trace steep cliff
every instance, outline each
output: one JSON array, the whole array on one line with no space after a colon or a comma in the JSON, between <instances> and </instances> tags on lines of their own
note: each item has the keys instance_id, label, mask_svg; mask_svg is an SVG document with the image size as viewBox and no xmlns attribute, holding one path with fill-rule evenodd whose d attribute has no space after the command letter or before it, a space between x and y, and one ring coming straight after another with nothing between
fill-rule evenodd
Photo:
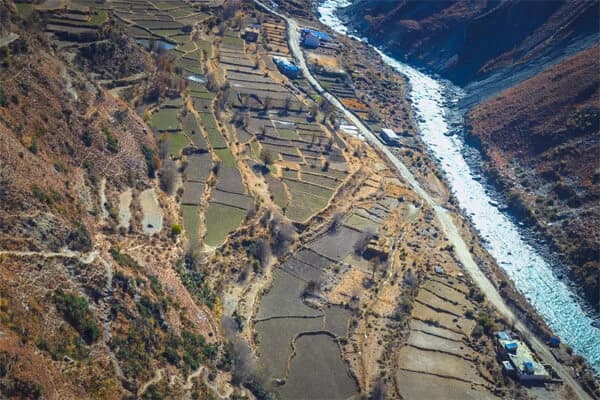
<instances>
[{"instance_id":1,"label":"steep cliff","mask_svg":"<svg viewBox=\"0 0 600 400\"><path fill-rule=\"evenodd\" d=\"M594 1L526 1L518 0L490 1L486 0L417 2L405 0L401 1L359 0L342 12L352 25L374 42L385 47L397 57L431 69L461 85L474 80L478 80L496 72L510 73L523 68L533 61L558 59L568 52L570 46L576 47L597 38L598 28L597 18L600 8L599 3Z\"/></svg>"}]
</instances>

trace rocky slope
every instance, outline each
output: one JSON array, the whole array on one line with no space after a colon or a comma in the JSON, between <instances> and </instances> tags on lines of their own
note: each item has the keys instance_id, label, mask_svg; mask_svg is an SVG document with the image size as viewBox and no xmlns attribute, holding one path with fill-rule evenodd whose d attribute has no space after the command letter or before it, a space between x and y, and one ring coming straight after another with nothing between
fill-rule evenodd
<instances>
[{"instance_id":1,"label":"rocky slope","mask_svg":"<svg viewBox=\"0 0 600 400\"><path fill-rule=\"evenodd\" d=\"M504 1L473 0L469 1L437 1L433 2L360 0L345 10L344 14L357 29L379 45L383 45L397 57L428 68L437 72L459 84L481 79L495 72L511 73L536 60L560 58L569 46L588 41L597 35L597 16L600 8L597 2L580 1L576 2L559 1L545 2L516 0Z\"/></svg>"},{"instance_id":2,"label":"rocky slope","mask_svg":"<svg viewBox=\"0 0 600 400\"><path fill-rule=\"evenodd\" d=\"M198 308L188 307L190 295L180 290L181 282L158 281L157 274L169 272L182 252L167 235L146 239L140 234L137 247L149 253L148 247L165 246L160 271L138 254L135 258L121 251L125 239L116 231L114 193L107 193L109 200L103 204L105 181L113 190L131 186L136 191L156 185L151 178L156 162L151 155L156 152L156 144L145 123L128 104L111 95L84 73L89 66L70 61L69 52L59 52L39 29L38 22L18 19L12 4L0 3L0 26L20 37L0 54L0 397L14 399L55 398L59 399L93 398L113 399L134 398L137 391L159 371L167 370L183 379L203 361L216 356L216 348L196 321L203 316ZM106 61L118 71L138 72L142 65L146 73L152 73L152 60L135 45L127 56L140 62L132 63L119 56L94 61L97 69ZM106 44L113 48L117 39L106 26ZM133 224L130 232L134 238L140 227ZM108 207L110 215L102 215Z\"/></svg>"},{"instance_id":3,"label":"rocky slope","mask_svg":"<svg viewBox=\"0 0 600 400\"><path fill-rule=\"evenodd\" d=\"M508 193L513 206L527 218L537 222L539 226L554 242L573 266L573 275L583 286L586 296L598 306L600 267L598 252L600 240L597 228L600 223L600 185L600 164L598 158L600 151L599 123L600 119L600 89L597 73L600 67L598 56L600 48L596 46L574 56L522 83L473 108L468 114L468 130L472 139L479 143L489 159L489 167L493 170Z\"/></svg>"}]
</instances>

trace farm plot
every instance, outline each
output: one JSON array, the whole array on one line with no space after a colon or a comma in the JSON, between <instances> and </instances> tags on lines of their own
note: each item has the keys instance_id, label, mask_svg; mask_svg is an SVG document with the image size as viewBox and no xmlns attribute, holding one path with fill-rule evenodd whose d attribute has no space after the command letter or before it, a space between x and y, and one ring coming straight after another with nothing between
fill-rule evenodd
<instances>
[{"instance_id":1,"label":"farm plot","mask_svg":"<svg viewBox=\"0 0 600 400\"><path fill-rule=\"evenodd\" d=\"M211 202L225 205L238 208L243 210L247 212L248 210L252 208L253 202L253 198L247 195L227 192L222 191L218 189L215 189L212 194L211 198Z\"/></svg>"},{"instance_id":2,"label":"farm plot","mask_svg":"<svg viewBox=\"0 0 600 400\"><path fill-rule=\"evenodd\" d=\"M285 183L292 193L303 193L329 200L333 193L333 190L327 188L304 182L299 180L295 180L287 178L283 178Z\"/></svg>"},{"instance_id":3,"label":"farm plot","mask_svg":"<svg viewBox=\"0 0 600 400\"><path fill-rule=\"evenodd\" d=\"M227 148L227 144L223 136L219 131L216 121L213 115L209 113L201 113L200 115L202 123L204 127L208 137L208 139L213 149L220 149Z\"/></svg>"},{"instance_id":4,"label":"farm plot","mask_svg":"<svg viewBox=\"0 0 600 400\"><path fill-rule=\"evenodd\" d=\"M340 180L344 180L348 175L347 171L342 171L331 168L330 167L327 171L317 170L317 173L323 174L332 177L336 178ZM315 173L315 168L317 168L310 165L304 165L306 166L301 166L301 170L304 172L313 173Z\"/></svg>"},{"instance_id":5,"label":"farm plot","mask_svg":"<svg viewBox=\"0 0 600 400\"><path fill-rule=\"evenodd\" d=\"M344 225L356 230L361 231L367 231L378 232L380 224L376 222L366 218L356 213L353 213L345 220Z\"/></svg>"},{"instance_id":6,"label":"farm plot","mask_svg":"<svg viewBox=\"0 0 600 400\"><path fill-rule=\"evenodd\" d=\"M218 203L210 202L205 216L206 224L206 234L205 241L208 246L217 246L221 244L229 233L236 229L244 219L247 211Z\"/></svg>"},{"instance_id":7,"label":"farm plot","mask_svg":"<svg viewBox=\"0 0 600 400\"><path fill-rule=\"evenodd\" d=\"M163 215L162 210L158 202L158 199L154 189L147 189L140 193L140 203L142 210L143 217L142 220L142 224L143 232L149 235L160 232L163 227Z\"/></svg>"},{"instance_id":8,"label":"farm plot","mask_svg":"<svg viewBox=\"0 0 600 400\"><path fill-rule=\"evenodd\" d=\"M281 265L281 269L296 277L306 282L313 281L319 281L321 274L321 270L305 263L292 257L285 261L285 263Z\"/></svg>"},{"instance_id":9,"label":"farm plot","mask_svg":"<svg viewBox=\"0 0 600 400\"><path fill-rule=\"evenodd\" d=\"M190 244L194 244L198 243L199 237L200 218L199 209L197 206L185 205L181 206L182 211L185 234Z\"/></svg>"},{"instance_id":10,"label":"farm plot","mask_svg":"<svg viewBox=\"0 0 600 400\"><path fill-rule=\"evenodd\" d=\"M193 113L188 112L183 119L182 124L183 129L186 135L191 138L192 141L196 147L201 149L206 150L207 148L206 142L200 132L199 124L195 117Z\"/></svg>"},{"instance_id":11,"label":"farm plot","mask_svg":"<svg viewBox=\"0 0 600 400\"><path fill-rule=\"evenodd\" d=\"M328 203L328 199L316 196L301 192L290 190L292 197L288 206L285 211L285 214L291 219L295 221L304 222L317 212L324 208Z\"/></svg>"},{"instance_id":12,"label":"farm plot","mask_svg":"<svg viewBox=\"0 0 600 400\"><path fill-rule=\"evenodd\" d=\"M224 35L222 41L221 46L225 48L239 50L243 50L244 46L244 42L239 36L239 32L231 31L232 30L227 30Z\"/></svg>"},{"instance_id":13,"label":"farm plot","mask_svg":"<svg viewBox=\"0 0 600 400\"><path fill-rule=\"evenodd\" d=\"M198 182L186 181L183 187L184 191L183 195L181 199L181 203L185 205L193 205L197 206L200 205L201 201L205 188L205 184Z\"/></svg>"},{"instance_id":14,"label":"farm plot","mask_svg":"<svg viewBox=\"0 0 600 400\"><path fill-rule=\"evenodd\" d=\"M269 190L272 196L273 200L279 207L284 208L288 205L288 196L284 184L280 180L276 178L271 174L265 175L265 179L269 187Z\"/></svg>"},{"instance_id":15,"label":"farm plot","mask_svg":"<svg viewBox=\"0 0 600 400\"><path fill-rule=\"evenodd\" d=\"M326 258L307 247L297 252L293 257L304 263L320 270L323 270L331 264L331 260Z\"/></svg>"},{"instance_id":16,"label":"farm plot","mask_svg":"<svg viewBox=\"0 0 600 400\"><path fill-rule=\"evenodd\" d=\"M474 357L475 353L471 350L467 348L465 344L461 341L456 341L443 338L423 332L411 332L410 336L407 342L410 346L425 350L438 351L451 354L460 357Z\"/></svg>"},{"instance_id":17,"label":"farm plot","mask_svg":"<svg viewBox=\"0 0 600 400\"><path fill-rule=\"evenodd\" d=\"M168 106L163 106L161 105L160 109L152 115L150 123L151 126L159 131L178 131L180 128L178 117L181 111L181 108L175 108Z\"/></svg>"},{"instance_id":18,"label":"farm plot","mask_svg":"<svg viewBox=\"0 0 600 400\"><path fill-rule=\"evenodd\" d=\"M422 373L403 370L397 370L396 375L402 398L409 400L432 399L463 400L489 400L498 398L482 388L474 388L471 383L431 375Z\"/></svg>"},{"instance_id":19,"label":"farm plot","mask_svg":"<svg viewBox=\"0 0 600 400\"><path fill-rule=\"evenodd\" d=\"M198 153L187 156L187 165L185 171L185 177L186 181L201 182L205 182L209 175L211 171L211 157L209 153Z\"/></svg>"},{"instance_id":20,"label":"farm plot","mask_svg":"<svg viewBox=\"0 0 600 400\"><path fill-rule=\"evenodd\" d=\"M257 322L255 326L255 330L257 334L257 342L259 358L259 368L263 369L268 377L273 378L284 378L292 351L292 341L300 332L309 331L316 331L320 329L322 324L322 318L320 316L313 318L288 318L274 319Z\"/></svg>"},{"instance_id":21,"label":"farm plot","mask_svg":"<svg viewBox=\"0 0 600 400\"><path fill-rule=\"evenodd\" d=\"M337 178L332 178L325 175L317 174L315 173L303 172L301 178L303 181L335 190L342 182Z\"/></svg>"},{"instance_id":22,"label":"farm plot","mask_svg":"<svg viewBox=\"0 0 600 400\"><path fill-rule=\"evenodd\" d=\"M476 384L483 385L485 382L478 373L476 365L459 357L452 355L434 351L421 350L410 346L405 346L400 351L398 361L401 368L417 372L421 372L440 376L444 376L461 380L467 380Z\"/></svg>"},{"instance_id":23,"label":"farm plot","mask_svg":"<svg viewBox=\"0 0 600 400\"><path fill-rule=\"evenodd\" d=\"M217 176L217 182L215 187L218 189L226 192L242 194L245 193L245 188L242 180L241 175L238 169L226 166L221 166L218 171Z\"/></svg>"},{"instance_id":24,"label":"farm plot","mask_svg":"<svg viewBox=\"0 0 600 400\"><path fill-rule=\"evenodd\" d=\"M214 152L223 163L224 166L232 168L237 168L237 163L233 155L229 149L230 148L224 148L222 149L215 149Z\"/></svg>"},{"instance_id":25,"label":"farm plot","mask_svg":"<svg viewBox=\"0 0 600 400\"><path fill-rule=\"evenodd\" d=\"M309 307L304 304L301 298L302 293L306 286L305 282L280 269L273 270L273 283L271 289L263 296L257 316L257 321L279 317L312 317L323 316L320 311Z\"/></svg>"},{"instance_id":26,"label":"farm plot","mask_svg":"<svg viewBox=\"0 0 600 400\"><path fill-rule=\"evenodd\" d=\"M349 310L339 306L331 306L325 309L325 330L329 331L339 337L346 337L350 315Z\"/></svg>"},{"instance_id":27,"label":"farm plot","mask_svg":"<svg viewBox=\"0 0 600 400\"><path fill-rule=\"evenodd\" d=\"M353 252L353 248L356 242L361 238L362 234L352 229L342 226L334 232L326 235L316 240L307 246L318 254L337 261L344 259L345 257Z\"/></svg>"},{"instance_id":28,"label":"farm plot","mask_svg":"<svg viewBox=\"0 0 600 400\"><path fill-rule=\"evenodd\" d=\"M288 378L283 386L279 390L282 397L288 399L318 399L341 400L348 399L357 392L356 382L349 376L344 362L341 357L338 346L334 339L324 334L312 334L299 337L295 342L296 356L291 360Z\"/></svg>"},{"instance_id":29,"label":"farm plot","mask_svg":"<svg viewBox=\"0 0 600 400\"><path fill-rule=\"evenodd\" d=\"M162 140L166 140L168 142L168 146L169 152L172 156L177 157L179 156L183 148L190 144L188 137L180 131L175 132L171 132L167 134L163 134L161 137Z\"/></svg>"},{"instance_id":30,"label":"farm plot","mask_svg":"<svg viewBox=\"0 0 600 400\"><path fill-rule=\"evenodd\" d=\"M223 242L227 235L238 227L245 217L249 208L252 206L252 199L244 194L245 188L238 169L226 166L221 166L218 171L217 178L217 182L212 194L208 209L206 213L206 243L211 246L216 246Z\"/></svg>"}]
</instances>

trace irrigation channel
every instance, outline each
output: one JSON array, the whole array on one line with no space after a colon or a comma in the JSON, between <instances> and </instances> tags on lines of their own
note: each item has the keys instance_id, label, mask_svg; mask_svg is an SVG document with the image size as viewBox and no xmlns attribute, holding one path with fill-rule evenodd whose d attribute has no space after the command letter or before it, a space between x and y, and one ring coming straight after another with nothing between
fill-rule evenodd
<instances>
[{"instance_id":1,"label":"irrigation channel","mask_svg":"<svg viewBox=\"0 0 600 400\"><path fill-rule=\"evenodd\" d=\"M593 320L584 310L580 300L553 271L553 266L523 237L524 233L511 218L497 207L486 187L480 182L478 174L471 169L464 155L465 146L461 135L445 136L450 130L455 131L458 122L462 127L462 118L457 122L457 105L464 92L450 82L435 79L385 54L374 46L386 63L408 78L410 85L410 98L422 138L440 164L459 204L484 239L486 248L513 281L520 292L524 295L555 333L578 353L586 358L596 371L600 371L600 330L593 325ZM320 21L339 33L365 41L350 34L348 28L337 15L337 10L351 4L350 0L326 0L319 5Z\"/></svg>"}]
</instances>

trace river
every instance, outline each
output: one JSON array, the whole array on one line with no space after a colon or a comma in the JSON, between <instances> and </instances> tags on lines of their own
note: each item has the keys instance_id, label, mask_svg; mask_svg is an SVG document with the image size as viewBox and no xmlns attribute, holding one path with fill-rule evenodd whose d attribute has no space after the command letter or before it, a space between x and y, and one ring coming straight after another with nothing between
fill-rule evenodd
<instances>
[{"instance_id":1,"label":"river","mask_svg":"<svg viewBox=\"0 0 600 400\"><path fill-rule=\"evenodd\" d=\"M596 371L600 371L600 330L592 325L593 321L582 308L580 301L563 281L555 275L549 262L522 236L524 232L507 215L497 208L476 173L471 169L464 155L465 146L461 135L445 136L450 130L454 131L461 120L456 122L458 102L465 92L448 81L438 80L390 57L375 47L386 63L408 78L410 85L410 98L417 123L423 140L440 164L452 191L465 214L469 216L474 226L484 240L486 248L515 284L516 288L525 296L554 332L576 352L586 358ZM351 4L350 0L325 0L319 5L320 21L338 33L351 36L348 29L336 15L336 11Z\"/></svg>"}]
</instances>

